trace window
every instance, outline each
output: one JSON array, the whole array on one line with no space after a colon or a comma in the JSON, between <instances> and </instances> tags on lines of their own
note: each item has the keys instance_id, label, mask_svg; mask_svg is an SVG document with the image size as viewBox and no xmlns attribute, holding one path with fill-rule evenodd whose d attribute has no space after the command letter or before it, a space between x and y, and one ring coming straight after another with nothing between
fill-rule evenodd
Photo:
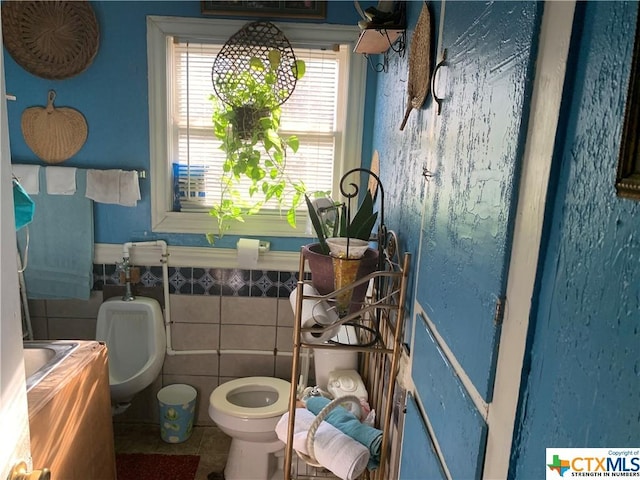
<instances>
[{"instance_id":1,"label":"window","mask_svg":"<svg viewBox=\"0 0 640 480\"><path fill-rule=\"evenodd\" d=\"M227 20L147 17L148 43L152 201L152 229L161 232L208 233L215 229L215 221L207 214L218 187L216 166L222 164L222 153L218 150L211 122L213 103L208 99L213 92L211 81L211 67L216 54L229 37L247 22ZM353 27L329 25L278 23L292 45L297 57L306 61L306 74L298 83L292 96L282 107L281 133L285 135L296 134L301 141L298 153L288 157L287 165L290 172L304 181L309 190L337 190L340 177L349 169L360 165L360 160L366 64L361 56L351 53L358 34ZM234 222L228 234L257 234L273 236L304 236L306 210L301 210L297 229L292 229L276 209L266 207L259 214L247 217L244 223ZM174 171L179 182L180 211L176 211L174 199Z\"/></svg>"}]
</instances>

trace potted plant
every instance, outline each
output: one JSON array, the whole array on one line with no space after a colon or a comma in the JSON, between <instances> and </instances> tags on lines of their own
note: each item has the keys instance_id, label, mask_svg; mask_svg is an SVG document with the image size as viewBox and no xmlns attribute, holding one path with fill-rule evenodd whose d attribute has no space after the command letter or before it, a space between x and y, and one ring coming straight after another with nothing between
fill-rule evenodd
<instances>
[{"instance_id":1,"label":"potted plant","mask_svg":"<svg viewBox=\"0 0 640 480\"><path fill-rule=\"evenodd\" d=\"M368 189L353 216L344 203L338 203L326 197L313 201L305 193L305 199L318 242L303 246L302 254L307 259L311 273L313 286L322 295L327 294L375 271L378 266L379 253L377 249L367 246L379 214L374 211L374 201L372 195ZM358 309L366 293L368 284L364 283L347 292L347 297L338 298L339 309L342 302L347 304L346 310L338 313L344 314ZM362 246L364 252L361 257L352 254L351 249L355 252Z\"/></svg>"},{"instance_id":2,"label":"potted plant","mask_svg":"<svg viewBox=\"0 0 640 480\"><path fill-rule=\"evenodd\" d=\"M275 199L280 209L286 209L288 223L295 228L296 222L296 209L300 204L305 191L304 183L289 176L286 170L287 155L289 150L295 153L300 142L296 136L283 137L278 134L284 92L276 88L277 71L280 66L280 52L272 49L268 54L267 65L258 57L249 58L248 69L238 74L226 73L215 78L215 86L218 96L211 95L211 100L216 102L213 116L214 134L222 143L220 148L226 154L220 178L221 192L219 201L215 203L208 213L217 220L218 233L206 235L211 244L229 229L229 220L244 221L244 216L257 213L267 201ZM298 79L305 74L305 63L298 59L293 67ZM238 189L241 179L250 179L248 198Z\"/></svg>"}]
</instances>

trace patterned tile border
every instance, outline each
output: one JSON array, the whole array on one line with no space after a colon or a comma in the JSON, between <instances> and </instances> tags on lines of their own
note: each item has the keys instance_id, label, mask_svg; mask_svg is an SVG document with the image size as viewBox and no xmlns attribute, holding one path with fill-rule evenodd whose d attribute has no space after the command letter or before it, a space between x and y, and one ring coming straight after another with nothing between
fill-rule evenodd
<instances>
[{"instance_id":1,"label":"patterned tile border","mask_svg":"<svg viewBox=\"0 0 640 480\"><path fill-rule=\"evenodd\" d=\"M169 294L204 295L218 295L223 296L288 298L295 287L298 279L298 272L212 268L184 267L168 267ZM119 285L120 279L115 265L105 264L93 264L94 290L102 290L105 285ZM163 286L162 267L154 266L140 267L140 283L147 287Z\"/></svg>"}]
</instances>

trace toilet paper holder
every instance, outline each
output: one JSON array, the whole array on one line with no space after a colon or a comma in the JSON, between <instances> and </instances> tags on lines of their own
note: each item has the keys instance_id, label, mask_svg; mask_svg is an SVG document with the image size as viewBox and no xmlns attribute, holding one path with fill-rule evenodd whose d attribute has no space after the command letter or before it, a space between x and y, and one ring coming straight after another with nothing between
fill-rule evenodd
<instances>
[{"instance_id":1,"label":"toilet paper holder","mask_svg":"<svg viewBox=\"0 0 640 480\"><path fill-rule=\"evenodd\" d=\"M269 251L270 246L269 242L256 239L240 238L237 243L236 247L237 251L237 260L239 268L253 269L258 268L260 255Z\"/></svg>"},{"instance_id":2,"label":"toilet paper holder","mask_svg":"<svg viewBox=\"0 0 640 480\"><path fill-rule=\"evenodd\" d=\"M259 240L259 247L258 249L259 253L265 253L270 251L270 242L265 240ZM244 240L241 237L236 245L236 250L238 247L238 243L240 243L240 240Z\"/></svg>"}]
</instances>

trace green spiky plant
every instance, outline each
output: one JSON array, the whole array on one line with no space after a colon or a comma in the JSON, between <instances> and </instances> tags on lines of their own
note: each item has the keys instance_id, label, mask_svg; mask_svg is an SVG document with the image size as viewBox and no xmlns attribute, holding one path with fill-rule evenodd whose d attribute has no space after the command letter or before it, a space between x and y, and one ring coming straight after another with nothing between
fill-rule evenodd
<instances>
[{"instance_id":1,"label":"green spiky plant","mask_svg":"<svg viewBox=\"0 0 640 480\"><path fill-rule=\"evenodd\" d=\"M334 206L329 208L334 210L331 215L325 215L317 211L308 195L305 193L305 200L308 208L310 219L319 242L321 253L328 255L330 251L326 239L333 237L346 237L359 239L369 241L371 237L371 233L374 227L378 217L378 212L374 212L374 200L369 190L367 190L360 205L350 221L348 217L346 205L343 203L332 202Z\"/></svg>"},{"instance_id":2,"label":"green spiky plant","mask_svg":"<svg viewBox=\"0 0 640 480\"><path fill-rule=\"evenodd\" d=\"M268 53L268 66L255 56L249 60L249 70L238 75L230 74L218 77L216 87L228 101L223 104L215 94L209 98L216 103L213 116L214 134L221 142L221 150L226 154L220 178L221 192L219 201L214 203L208 214L216 219L217 233L206 234L208 241L213 244L227 232L232 221L244 222L244 216L257 214L268 201L275 199L280 210L286 210L287 223L296 228L296 211L306 190L304 182L291 178L287 173L287 153L298 151L299 141L297 136L281 137L278 132L281 114L280 106L286 93L275 88L281 57L279 50L273 50ZM250 179L248 201L239 189L239 182L243 179ZM305 74L305 62L297 60L295 66L296 78L300 79ZM264 83L258 80L250 70L263 71Z\"/></svg>"}]
</instances>

